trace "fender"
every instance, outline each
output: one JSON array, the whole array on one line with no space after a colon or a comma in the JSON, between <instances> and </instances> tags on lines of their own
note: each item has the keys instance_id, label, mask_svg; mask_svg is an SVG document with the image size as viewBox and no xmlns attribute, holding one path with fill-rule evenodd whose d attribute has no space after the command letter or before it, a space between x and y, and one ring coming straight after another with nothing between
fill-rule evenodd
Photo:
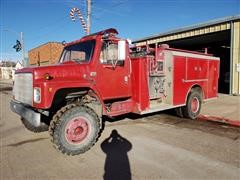
<instances>
[{"instance_id":1,"label":"fender","mask_svg":"<svg viewBox=\"0 0 240 180\"><path fill-rule=\"evenodd\" d=\"M196 83L194 84L189 87L187 94L186 92L185 102L185 106L187 102L187 99L192 89L196 87L200 87L202 95L203 101L206 97L205 98L205 94L203 90L202 86Z\"/></svg>"},{"instance_id":2,"label":"fender","mask_svg":"<svg viewBox=\"0 0 240 180\"><path fill-rule=\"evenodd\" d=\"M35 108L42 109L49 109L52 105L54 98L59 91L62 90L67 89L65 90L74 89L91 89L92 85L91 83L87 82L77 82L61 81L57 82L55 81L53 82L47 82L34 84L34 87L39 87L41 90L41 99L40 103L33 103L33 105Z\"/></svg>"}]
</instances>

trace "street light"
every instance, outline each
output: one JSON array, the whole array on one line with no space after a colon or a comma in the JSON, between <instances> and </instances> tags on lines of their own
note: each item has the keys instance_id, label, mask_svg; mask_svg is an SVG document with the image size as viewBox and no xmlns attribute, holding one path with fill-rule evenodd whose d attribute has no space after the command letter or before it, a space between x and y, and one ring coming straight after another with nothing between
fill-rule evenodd
<instances>
[{"instance_id":1,"label":"street light","mask_svg":"<svg viewBox=\"0 0 240 180\"><path fill-rule=\"evenodd\" d=\"M26 58L25 57L24 40L23 37L23 32L20 32L20 33L10 29L4 29L4 31L6 31L11 32L15 34L19 37L20 37L20 41L22 49L22 64L24 67L28 65L27 64L25 61Z\"/></svg>"}]
</instances>

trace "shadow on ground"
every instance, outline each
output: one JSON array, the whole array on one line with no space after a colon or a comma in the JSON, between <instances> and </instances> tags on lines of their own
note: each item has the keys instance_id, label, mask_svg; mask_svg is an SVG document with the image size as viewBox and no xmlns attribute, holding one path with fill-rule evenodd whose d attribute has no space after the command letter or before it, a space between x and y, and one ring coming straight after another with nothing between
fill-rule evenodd
<instances>
[{"instance_id":1,"label":"shadow on ground","mask_svg":"<svg viewBox=\"0 0 240 180\"><path fill-rule=\"evenodd\" d=\"M132 144L118 133L117 130L112 130L112 131L109 137L104 140L101 144L101 148L102 150L106 155L106 157L104 169L105 171L103 177L104 180L131 180L131 172L129 160L127 153L132 149Z\"/></svg>"},{"instance_id":2,"label":"shadow on ground","mask_svg":"<svg viewBox=\"0 0 240 180\"><path fill-rule=\"evenodd\" d=\"M1 130L1 138L5 138L9 136L13 135L18 132L22 130L24 130L24 126L20 125L22 126L17 126L9 129L5 129Z\"/></svg>"},{"instance_id":3,"label":"shadow on ground","mask_svg":"<svg viewBox=\"0 0 240 180\"><path fill-rule=\"evenodd\" d=\"M7 146L13 147L17 147L25 144L30 143L41 141L49 138L38 138L36 139L32 139L21 141L16 143L8 144Z\"/></svg>"},{"instance_id":4,"label":"shadow on ground","mask_svg":"<svg viewBox=\"0 0 240 180\"><path fill-rule=\"evenodd\" d=\"M184 128L192 130L198 130L207 133L225 137L234 140L236 140L240 138L240 128L238 127L223 123L220 122L208 121L193 120L177 116L174 110L168 110L166 111L162 111L160 112L143 115L131 114L122 115L117 117L111 118L105 117L103 120L111 123L106 125L109 126L114 126L117 124L121 125L128 124L128 125L143 124L152 123L150 124L173 126L177 128ZM127 121L123 121L126 120L127 118Z\"/></svg>"}]
</instances>

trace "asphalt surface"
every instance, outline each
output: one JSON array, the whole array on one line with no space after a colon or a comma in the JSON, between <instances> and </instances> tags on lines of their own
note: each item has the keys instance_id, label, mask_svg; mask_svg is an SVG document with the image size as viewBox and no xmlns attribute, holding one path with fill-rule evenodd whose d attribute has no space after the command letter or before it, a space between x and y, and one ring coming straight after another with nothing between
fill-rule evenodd
<instances>
[{"instance_id":1,"label":"asphalt surface","mask_svg":"<svg viewBox=\"0 0 240 180\"><path fill-rule=\"evenodd\" d=\"M0 123L0 135L1 139L0 144L0 179L75 179L143 179L240 179L240 128L235 127L219 123L203 121L193 121L177 117L169 112L163 112L146 116L141 116L129 115L112 120L107 119L103 133L94 147L84 154L76 156L67 156L62 154L55 149L51 143L47 132L37 134L30 132L21 124L19 116L11 112L9 108L9 102L11 98L11 88L4 83L0 83L1 87L0 92L0 112L1 116ZM115 134L115 140L108 141L112 133Z\"/></svg>"}]
</instances>

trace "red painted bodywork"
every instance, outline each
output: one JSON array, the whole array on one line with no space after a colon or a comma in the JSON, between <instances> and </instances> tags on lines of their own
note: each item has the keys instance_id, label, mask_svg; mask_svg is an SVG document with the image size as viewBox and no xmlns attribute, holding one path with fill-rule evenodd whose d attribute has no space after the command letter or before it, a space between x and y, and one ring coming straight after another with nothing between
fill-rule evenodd
<instances>
[{"instance_id":1,"label":"red painted bodywork","mask_svg":"<svg viewBox=\"0 0 240 180\"><path fill-rule=\"evenodd\" d=\"M146 110L149 106L149 99L148 80L148 72L149 74L148 67L148 62L149 62L147 57L140 57L138 58L132 58L131 62L132 66L132 95L133 93L132 100L137 103L135 104L138 105L134 108L135 112Z\"/></svg>"},{"instance_id":2,"label":"red painted bodywork","mask_svg":"<svg viewBox=\"0 0 240 180\"><path fill-rule=\"evenodd\" d=\"M182 56L178 56L174 57L174 74L173 72L174 80L174 89L173 104L175 105L179 105L184 104L186 100L186 96L191 87L195 85L199 85L201 88L203 92L203 98L206 99L217 97L218 88L219 66L219 61L217 60L210 60L206 58L207 59L194 58L190 58Z\"/></svg>"},{"instance_id":3,"label":"red painted bodywork","mask_svg":"<svg viewBox=\"0 0 240 180\"><path fill-rule=\"evenodd\" d=\"M173 108L177 106L181 106L185 105L187 96L191 88L195 85L200 86L203 92L203 98L206 99L216 97L217 93L219 66L219 61L207 59L213 56L198 53L173 49L166 47L155 48L155 52L150 55L137 56L133 57L130 56L130 50L126 42L126 56L123 67L117 65L115 69L110 65L105 65L100 63L100 53L102 45L103 37L106 33L113 34L117 34L116 29L109 29L92 35L86 36L76 41L70 43L65 46L89 40L95 40L96 44L92 58L88 63L78 63L71 61L55 65L42 67L25 68L17 71L16 73L20 73L29 72L33 73L33 86L41 88L41 103L33 103L33 107L37 109L49 109L54 101L54 97L59 90L72 88L85 89L89 89L93 91L101 102L103 114L111 116L119 115L131 112L138 113L146 112L151 109L151 102L149 92L149 77L154 74L153 71L156 67L156 61L160 61L164 63L164 70L158 72L157 76L170 76L166 78L171 80L171 82L166 82L169 87L167 93L172 95L163 94L161 98L163 101L169 98L168 105ZM203 59L188 57L188 55L194 56L195 54L200 55L205 58ZM44 77L47 72L52 78L47 81ZM111 34L111 38L117 41L120 39ZM166 53L172 53L171 58L167 58ZM167 67L165 64L171 63L171 67ZM159 111L163 105L159 102ZM111 106L107 105L106 101L110 101ZM168 69L171 69L171 74L167 73ZM177 56L172 52L179 52ZM178 55L184 52L186 55Z\"/></svg>"}]
</instances>

